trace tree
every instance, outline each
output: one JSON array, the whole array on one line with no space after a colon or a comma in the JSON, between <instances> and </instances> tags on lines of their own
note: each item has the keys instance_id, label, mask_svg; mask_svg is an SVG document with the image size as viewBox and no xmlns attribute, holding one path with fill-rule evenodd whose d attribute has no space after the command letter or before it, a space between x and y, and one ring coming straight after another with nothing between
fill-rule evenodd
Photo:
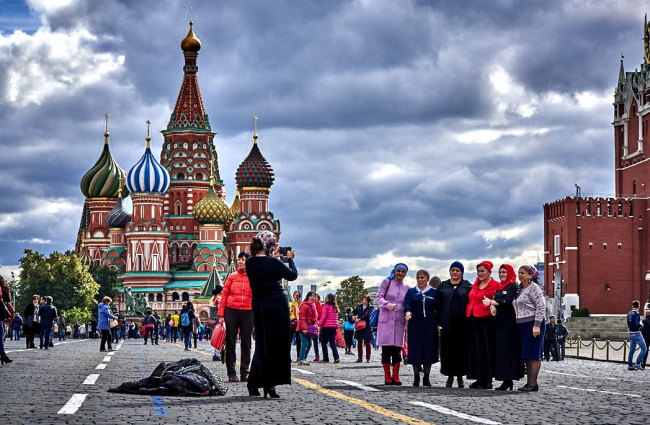
<instances>
[{"instance_id":1,"label":"tree","mask_svg":"<svg viewBox=\"0 0 650 425\"><path fill-rule=\"evenodd\" d=\"M75 307L82 311L93 311L97 303L94 299L100 286L93 280L92 276L82 265L76 252L70 251L64 253L52 252L48 258L38 252L30 250L25 250L25 255L20 259L22 271L20 277L17 305L17 310L21 311L30 302L33 294L38 294L42 296L53 296L54 304L59 311L67 311Z\"/></svg>"},{"instance_id":2,"label":"tree","mask_svg":"<svg viewBox=\"0 0 650 425\"><path fill-rule=\"evenodd\" d=\"M352 276L340 282L340 287L336 292L337 303L343 313L348 306L353 308L360 304L362 297L369 294L364 285L366 283L358 276Z\"/></svg>"},{"instance_id":3,"label":"tree","mask_svg":"<svg viewBox=\"0 0 650 425\"><path fill-rule=\"evenodd\" d=\"M117 279L118 272L107 265L104 265L93 272L92 275L95 282L99 284L99 290L95 298L98 304L106 295L114 299L116 294L123 286Z\"/></svg>"},{"instance_id":4,"label":"tree","mask_svg":"<svg viewBox=\"0 0 650 425\"><path fill-rule=\"evenodd\" d=\"M77 307L74 307L65 311L66 317L66 324L71 326L76 322L81 324L85 324L89 322L92 316L91 312L87 310L82 310Z\"/></svg>"}]
</instances>

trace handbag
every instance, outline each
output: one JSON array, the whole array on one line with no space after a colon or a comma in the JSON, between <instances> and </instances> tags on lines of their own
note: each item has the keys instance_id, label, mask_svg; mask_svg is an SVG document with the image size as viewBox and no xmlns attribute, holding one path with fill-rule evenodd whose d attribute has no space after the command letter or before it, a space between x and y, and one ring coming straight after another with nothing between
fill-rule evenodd
<instances>
[{"instance_id":1,"label":"handbag","mask_svg":"<svg viewBox=\"0 0 650 425\"><path fill-rule=\"evenodd\" d=\"M226 333L225 329L225 325L223 324L217 324L214 329L211 339L211 344L217 351L221 351L225 343Z\"/></svg>"},{"instance_id":2,"label":"handbag","mask_svg":"<svg viewBox=\"0 0 650 425\"><path fill-rule=\"evenodd\" d=\"M0 299L0 321L4 322L5 321L13 318L13 316L10 312L3 300Z\"/></svg>"},{"instance_id":3,"label":"handbag","mask_svg":"<svg viewBox=\"0 0 650 425\"><path fill-rule=\"evenodd\" d=\"M168 323L168 324L170 327L174 327L174 320L172 319L170 319Z\"/></svg>"},{"instance_id":4,"label":"handbag","mask_svg":"<svg viewBox=\"0 0 650 425\"><path fill-rule=\"evenodd\" d=\"M23 324L24 328L31 328L33 324L33 316L28 316L24 318Z\"/></svg>"},{"instance_id":5,"label":"handbag","mask_svg":"<svg viewBox=\"0 0 650 425\"><path fill-rule=\"evenodd\" d=\"M117 326L118 325L118 321L115 319L109 319L109 328L111 328L111 329Z\"/></svg>"},{"instance_id":6,"label":"handbag","mask_svg":"<svg viewBox=\"0 0 650 425\"><path fill-rule=\"evenodd\" d=\"M317 336L318 336L318 330L316 326L311 324L307 324L307 331L306 336L309 338L313 338Z\"/></svg>"},{"instance_id":7,"label":"handbag","mask_svg":"<svg viewBox=\"0 0 650 425\"><path fill-rule=\"evenodd\" d=\"M210 318L209 318L206 323L206 327L211 328L209 329L214 329L218 323L218 319Z\"/></svg>"},{"instance_id":8,"label":"handbag","mask_svg":"<svg viewBox=\"0 0 650 425\"><path fill-rule=\"evenodd\" d=\"M355 321L354 328L357 332L358 331L365 329L367 324L365 320L360 320L356 322Z\"/></svg>"}]
</instances>

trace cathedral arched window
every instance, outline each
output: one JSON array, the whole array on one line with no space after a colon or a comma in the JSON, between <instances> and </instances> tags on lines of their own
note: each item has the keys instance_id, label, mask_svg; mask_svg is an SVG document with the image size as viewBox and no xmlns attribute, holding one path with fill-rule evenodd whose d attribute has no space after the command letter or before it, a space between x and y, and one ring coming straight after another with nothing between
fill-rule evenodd
<instances>
[{"instance_id":1,"label":"cathedral arched window","mask_svg":"<svg viewBox=\"0 0 650 425\"><path fill-rule=\"evenodd\" d=\"M180 172L176 174L176 179L180 180L185 179L185 174Z\"/></svg>"},{"instance_id":2,"label":"cathedral arched window","mask_svg":"<svg viewBox=\"0 0 650 425\"><path fill-rule=\"evenodd\" d=\"M148 295L148 301L150 302L154 302L154 295L155 294L151 293L149 294Z\"/></svg>"},{"instance_id":3,"label":"cathedral arched window","mask_svg":"<svg viewBox=\"0 0 650 425\"><path fill-rule=\"evenodd\" d=\"M182 246L182 255L189 255L189 248L187 244L186 244Z\"/></svg>"},{"instance_id":4,"label":"cathedral arched window","mask_svg":"<svg viewBox=\"0 0 650 425\"><path fill-rule=\"evenodd\" d=\"M178 245L173 245L172 248L172 262L174 262L178 261Z\"/></svg>"},{"instance_id":5,"label":"cathedral arched window","mask_svg":"<svg viewBox=\"0 0 650 425\"><path fill-rule=\"evenodd\" d=\"M203 174L199 173L197 173L195 177L196 180L203 180Z\"/></svg>"},{"instance_id":6,"label":"cathedral arched window","mask_svg":"<svg viewBox=\"0 0 650 425\"><path fill-rule=\"evenodd\" d=\"M177 292L173 292L172 295L172 301L176 302L179 301L180 297L178 293Z\"/></svg>"},{"instance_id":7,"label":"cathedral arched window","mask_svg":"<svg viewBox=\"0 0 650 425\"><path fill-rule=\"evenodd\" d=\"M187 292L183 292L182 295L182 301L187 302L185 301L189 301L189 293Z\"/></svg>"}]
</instances>

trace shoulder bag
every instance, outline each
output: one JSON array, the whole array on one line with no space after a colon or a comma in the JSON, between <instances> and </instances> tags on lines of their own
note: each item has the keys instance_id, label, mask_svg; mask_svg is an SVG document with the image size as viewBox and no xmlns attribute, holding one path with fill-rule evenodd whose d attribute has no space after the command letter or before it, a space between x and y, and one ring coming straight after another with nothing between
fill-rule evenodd
<instances>
[{"instance_id":1,"label":"shoulder bag","mask_svg":"<svg viewBox=\"0 0 650 425\"><path fill-rule=\"evenodd\" d=\"M367 324L366 325L366 320L362 319L355 322L354 327L355 330L358 331L365 329Z\"/></svg>"}]
</instances>

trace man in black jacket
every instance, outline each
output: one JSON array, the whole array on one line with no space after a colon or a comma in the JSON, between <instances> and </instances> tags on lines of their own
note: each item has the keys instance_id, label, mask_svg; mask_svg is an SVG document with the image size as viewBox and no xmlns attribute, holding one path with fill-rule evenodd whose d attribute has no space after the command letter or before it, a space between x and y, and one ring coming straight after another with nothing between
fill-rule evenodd
<instances>
[{"instance_id":1,"label":"man in black jacket","mask_svg":"<svg viewBox=\"0 0 650 425\"><path fill-rule=\"evenodd\" d=\"M646 344L646 347L650 347L650 310L645 312L645 317L642 323L642 328L641 332L644 340ZM647 349L642 361L642 367L646 368L646 363L648 356L648 350Z\"/></svg>"},{"instance_id":2,"label":"man in black jacket","mask_svg":"<svg viewBox=\"0 0 650 425\"><path fill-rule=\"evenodd\" d=\"M552 353L553 361L559 361L557 342L557 325L555 321L555 316L550 316L550 321L548 325L547 323L544 339L544 357L546 361L549 361L551 356L550 353Z\"/></svg>"},{"instance_id":3,"label":"man in black jacket","mask_svg":"<svg viewBox=\"0 0 650 425\"><path fill-rule=\"evenodd\" d=\"M50 295L45 298L45 304L41 305L38 312L38 315L40 319L40 343L39 348L47 350L50 345L53 325L55 317L58 317L57 309L52 305L53 299Z\"/></svg>"}]
</instances>

